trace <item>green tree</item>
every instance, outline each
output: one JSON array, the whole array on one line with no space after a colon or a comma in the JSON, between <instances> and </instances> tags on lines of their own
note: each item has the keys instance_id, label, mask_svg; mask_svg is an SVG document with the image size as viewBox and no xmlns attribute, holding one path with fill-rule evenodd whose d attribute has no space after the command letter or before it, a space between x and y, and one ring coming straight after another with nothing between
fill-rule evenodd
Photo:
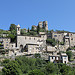
<instances>
[{"instance_id":1,"label":"green tree","mask_svg":"<svg viewBox=\"0 0 75 75\"><path fill-rule=\"evenodd\" d=\"M30 32L30 29L28 27L28 32Z\"/></svg>"},{"instance_id":2,"label":"green tree","mask_svg":"<svg viewBox=\"0 0 75 75\"><path fill-rule=\"evenodd\" d=\"M35 53L34 56L36 58L41 58L41 55L39 53Z\"/></svg>"},{"instance_id":3,"label":"green tree","mask_svg":"<svg viewBox=\"0 0 75 75\"><path fill-rule=\"evenodd\" d=\"M23 29L21 29L21 34L23 34L21 35L26 34L25 30Z\"/></svg>"},{"instance_id":4,"label":"green tree","mask_svg":"<svg viewBox=\"0 0 75 75\"><path fill-rule=\"evenodd\" d=\"M66 53L68 56L69 62L72 56L72 52L70 51L66 51Z\"/></svg>"},{"instance_id":5,"label":"green tree","mask_svg":"<svg viewBox=\"0 0 75 75\"><path fill-rule=\"evenodd\" d=\"M47 39L46 42L51 45L54 46L58 43L54 40L56 39Z\"/></svg>"},{"instance_id":6,"label":"green tree","mask_svg":"<svg viewBox=\"0 0 75 75\"><path fill-rule=\"evenodd\" d=\"M53 64L55 63L48 63L45 68L46 69L46 73L47 75L52 74L56 75L55 74L57 73L57 67Z\"/></svg>"},{"instance_id":7,"label":"green tree","mask_svg":"<svg viewBox=\"0 0 75 75\"><path fill-rule=\"evenodd\" d=\"M31 30L34 31L34 26L32 26Z\"/></svg>"},{"instance_id":8,"label":"green tree","mask_svg":"<svg viewBox=\"0 0 75 75\"><path fill-rule=\"evenodd\" d=\"M31 71L27 74L30 75L46 75L44 73L37 69L35 69Z\"/></svg>"},{"instance_id":9,"label":"green tree","mask_svg":"<svg viewBox=\"0 0 75 75\"><path fill-rule=\"evenodd\" d=\"M2 65L5 65L11 61L9 59L5 59L4 61L3 59Z\"/></svg>"},{"instance_id":10,"label":"green tree","mask_svg":"<svg viewBox=\"0 0 75 75\"><path fill-rule=\"evenodd\" d=\"M20 65L15 61L10 61L10 62L6 64L4 68L2 70L3 75L21 75L22 73L20 69Z\"/></svg>"},{"instance_id":11,"label":"green tree","mask_svg":"<svg viewBox=\"0 0 75 75\"><path fill-rule=\"evenodd\" d=\"M66 65L64 65L60 68L60 73L61 71L62 75L69 75L69 74L71 71L71 67Z\"/></svg>"},{"instance_id":12,"label":"green tree","mask_svg":"<svg viewBox=\"0 0 75 75\"><path fill-rule=\"evenodd\" d=\"M40 28L38 24L37 28L37 32L39 35Z\"/></svg>"},{"instance_id":13,"label":"green tree","mask_svg":"<svg viewBox=\"0 0 75 75\"><path fill-rule=\"evenodd\" d=\"M15 30L16 32L16 25L15 24L11 24L9 30L10 28L10 32L11 31Z\"/></svg>"},{"instance_id":14,"label":"green tree","mask_svg":"<svg viewBox=\"0 0 75 75\"><path fill-rule=\"evenodd\" d=\"M6 37L11 38L11 42L16 42L16 36L12 34L10 34Z\"/></svg>"}]
</instances>

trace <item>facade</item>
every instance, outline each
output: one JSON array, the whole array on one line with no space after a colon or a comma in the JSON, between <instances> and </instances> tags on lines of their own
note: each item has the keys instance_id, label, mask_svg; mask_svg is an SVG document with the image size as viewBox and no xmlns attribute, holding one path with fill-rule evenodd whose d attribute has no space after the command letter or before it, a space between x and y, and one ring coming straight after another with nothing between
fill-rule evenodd
<instances>
[{"instance_id":1,"label":"facade","mask_svg":"<svg viewBox=\"0 0 75 75\"><path fill-rule=\"evenodd\" d=\"M0 42L2 46L0 46L4 49L9 49L10 39L11 38L0 38Z\"/></svg>"},{"instance_id":2,"label":"facade","mask_svg":"<svg viewBox=\"0 0 75 75\"><path fill-rule=\"evenodd\" d=\"M67 57L66 53L62 53L59 55L49 55L49 61L55 63L63 63L67 64L68 62L68 55Z\"/></svg>"},{"instance_id":3,"label":"facade","mask_svg":"<svg viewBox=\"0 0 75 75\"><path fill-rule=\"evenodd\" d=\"M55 52L56 50L56 48L49 45L46 46L47 50L46 48L47 52Z\"/></svg>"},{"instance_id":4,"label":"facade","mask_svg":"<svg viewBox=\"0 0 75 75\"><path fill-rule=\"evenodd\" d=\"M71 33L67 32L68 33L62 32L55 32L51 31L53 32L47 34L47 38L54 39L57 41L62 42L64 42L65 46L65 50L66 49L69 47L75 46L75 33Z\"/></svg>"},{"instance_id":5,"label":"facade","mask_svg":"<svg viewBox=\"0 0 75 75\"><path fill-rule=\"evenodd\" d=\"M20 26L17 26L17 47L21 48L19 49L24 49L25 50L26 45L27 45L29 49L29 45L26 44L40 44L39 45L40 51L41 49L44 50L47 48L45 47L46 43L47 35L45 34L41 34L37 36L26 36L20 35ZM33 46L34 46L35 45L33 45Z\"/></svg>"},{"instance_id":6,"label":"facade","mask_svg":"<svg viewBox=\"0 0 75 75\"><path fill-rule=\"evenodd\" d=\"M64 40L64 36L68 34L66 33L60 33L52 31L52 32L48 34L48 38L54 39L58 41L63 42Z\"/></svg>"},{"instance_id":7,"label":"facade","mask_svg":"<svg viewBox=\"0 0 75 75\"><path fill-rule=\"evenodd\" d=\"M28 54L32 54L39 53L40 52L39 45L37 44L26 44L26 52L27 50Z\"/></svg>"},{"instance_id":8,"label":"facade","mask_svg":"<svg viewBox=\"0 0 75 75\"><path fill-rule=\"evenodd\" d=\"M16 43L10 43L9 46L10 51L11 50L16 48Z\"/></svg>"},{"instance_id":9,"label":"facade","mask_svg":"<svg viewBox=\"0 0 75 75\"><path fill-rule=\"evenodd\" d=\"M75 34L73 33L68 33L65 37L65 45L69 45L69 47L75 46Z\"/></svg>"},{"instance_id":10,"label":"facade","mask_svg":"<svg viewBox=\"0 0 75 75\"><path fill-rule=\"evenodd\" d=\"M6 37L10 34L0 34L0 36L5 37Z\"/></svg>"}]
</instances>

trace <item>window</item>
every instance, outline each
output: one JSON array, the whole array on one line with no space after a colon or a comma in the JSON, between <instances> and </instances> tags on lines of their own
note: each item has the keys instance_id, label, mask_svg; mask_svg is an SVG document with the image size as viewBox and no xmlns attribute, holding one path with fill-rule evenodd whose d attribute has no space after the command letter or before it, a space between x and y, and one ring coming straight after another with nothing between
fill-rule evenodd
<instances>
[{"instance_id":1,"label":"window","mask_svg":"<svg viewBox=\"0 0 75 75\"><path fill-rule=\"evenodd\" d=\"M73 38L70 39L73 40Z\"/></svg>"},{"instance_id":2,"label":"window","mask_svg":"<svg viewBox=\"0 0 75 75\"><path fill-rule=\"evenodd\" d=\"M32 39L30 38L29 38L30 40Z\"/></svg>"},{"instance_id":3,"label":"window","mask_svg":"<svg viewBox=\"0 0 75 75\"><path fill-rule=\"evenodd\" d=\"M13 45L12 46L13 48Z\"/></svg>"},{"instance_id":4,"label":"window","mask_svg":"<svg viewBox=\"0 0 75 75\"><path fill-rule=\"evenodd\" d=\"M62 60L62 55L61 58Z\"/></svg>"},{"instance_id":5,"label":"window","mask_svg":"<svg viewBox=\"0 0 75 75\"><path fill-rule=\"evenodd\" d=\"M53 57L52 58L53 60Z\"/></svg>"},{"instance_id":6,"label":"window","mask_svg":"<svg viewBox=\"0 0 75 75\"><path fill-rule=\"evenodd\" d=\"M57 37L57 35L54 35L54 37Z\"/></svg>"},{"instance_id":7,"label":"window","mask_svg":"<svg viewBox=\"0 0 75 75\"><path fill-rule=\"evenodd\" d=\"M56 59L58 57L55 57L55 61Z\"/></svg>"},{"instance_id":8,"label":"window","mask_svg":"<svg viewBox=\"0 0 75 75\"><path fill-rule=\"evenodd\" d=\"M19 32L19 27L18 30Z\"/></svg>"},{"instance_id":9,"label":"window","mask_svg":"<svg viewBox=\"0 0 75 75\"><path fill-rule=\"evenodd\" d=\"M8 45L9 44L5 45L8 46Z\"/></svg>"},{"instance_id":10,"label":"window","mask_svg":"<svg viewBox=\"0 0 75 75\"><path fill-rule=\"evenodd\" d=\"M25 38L26 40L26 37Z\"/></svg>"}]
</instances>

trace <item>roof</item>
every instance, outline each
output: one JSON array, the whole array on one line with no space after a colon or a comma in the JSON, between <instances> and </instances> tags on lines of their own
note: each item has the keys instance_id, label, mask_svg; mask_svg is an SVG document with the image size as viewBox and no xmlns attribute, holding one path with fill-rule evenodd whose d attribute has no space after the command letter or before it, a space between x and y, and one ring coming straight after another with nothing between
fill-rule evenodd
<instances>
[{"instance_id":1,"label":"roof","mask_svg":"<svg viewBox=\"0 0 75 75\"><path fill-rule=\"evenodd\" d=\"M61 53L62 56L67 56L67 54L65 53Z\"/></svg>"},{"instance_id":2,"label":"roof","mask_svg":"<svg viewBox=\"0 0 75 75\"><path fill-rule=\"evenodd\" d=\"M50 55L48 56L55 57L59 57L61 55Z\"/></svg>"},{"instance_id":3,"label":"roof","mask_svg":"<svg viewBox=\"0 0 75 75\"><path fill-rule=\"evenodd\" d=\"M18 27L20 27L19 23L17 26Z\"/></svg>"},{"instance_id":4,"label":"roof","mask_svg":"<svg viewBox=\"0 0 75 75\"><path fill-rule=\"evenodd\" d=\"M32 44L28 43L30 44L25 44L28 45L39 45L37 44Z\"/></svg>"}]
</instances>

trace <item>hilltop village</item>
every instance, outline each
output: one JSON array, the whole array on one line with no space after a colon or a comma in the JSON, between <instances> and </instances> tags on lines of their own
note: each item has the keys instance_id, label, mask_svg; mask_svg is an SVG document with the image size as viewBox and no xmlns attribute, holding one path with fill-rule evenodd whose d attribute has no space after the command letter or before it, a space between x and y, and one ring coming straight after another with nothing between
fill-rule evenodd
<instances>
[{"instance_id":1,"label":"hilltop village","mask_svg":"<svg viewBox=\"0 0 75 75\"><path fill-rule=\"evenodd\" d=\"M48 29L48 25L47 21L42 21L44 22L39 22L37 26L36 25L32 25L31 31L28 27L28 29L25 29L27 28L21 29L21 25L17 24L19 25L15 25L15 31L13 27L14 24L12 24L9 31L4 31L9 33L1 33L2 30L0 30L0 55L4 54L5 56L6 57L13 58L17 56L26 55L31 57L35 54L40 54L42 58L51 62L56 63L65 63L67 64L71 58L66 54L68 50L69 51L70 51L74 54L75 52L75 33L64 31L52 31L54 30L49 31ZM72 60L73 58L74 60L75 56L73 54ZM12 35L12 34L16 36L14 38ZM11 32L10 34L10 30L14 30Z\"/></svg>"}]
</instances>

